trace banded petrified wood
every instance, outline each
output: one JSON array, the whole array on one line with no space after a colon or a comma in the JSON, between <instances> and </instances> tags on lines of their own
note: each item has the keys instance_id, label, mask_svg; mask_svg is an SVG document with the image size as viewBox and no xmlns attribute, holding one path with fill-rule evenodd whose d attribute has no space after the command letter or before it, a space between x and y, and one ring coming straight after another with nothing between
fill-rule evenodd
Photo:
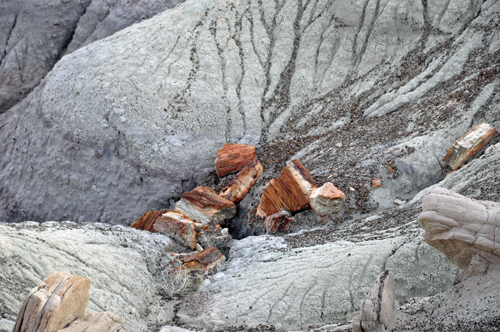
<instances>
[{"instance_id":1,"label":"banded petrified wood","mask_svg":"<svg viewBox=\"0 0 500 332\"><path fill-rule=\"evenodd\" d=\"M233 202L236 204L242 200L257 180L262 174L263 170L262 164L257 160L252 160L243 168L218 195Z\"/></svg>"},{"instance_id":2,"label":"banded petrified wood","mask_svg":"<svg viewBox=\"0 0 500 332\"><path fill-rule=\"evenodd\" d=\"M238 171L244 168L250 161L254 160L256 156L255 151L255 147L251 145L236 144L226 143L224 147L217 152L217 157L215 161L215 165L218 176L221 177L225 176L227 174Z\"/></svg>"},{"instance_id":3,"label":"banded petrified wood","mask_svg":"<svg viewBox=\"0 0 500 332\"><path fill-rule=\"evenodd\" d=\"M195 271L205 272L214 267L218 264L224 260L224 256L220 252L219 250L213 247L210 247L203 250L204 251L197 252L187 257L182 260L184 264L175 270L174 271L178 272L184 270L188 272Z\"/></svg>"},{"instance_id":4,"label":"banded petrified wood","mask_svg":"<svg viewBox=\"0 0 500 332\"><path fill-rule=\"evenodd\" d=\"M141 230L151 231L153 230L153 226L156 220L162 215L167 212L169 211L167 210L161 210L159 211L151 211L147 212L131 225L132 228L135 228Z\"/></svg>"},{"instance_id":5,"label":"banded petrified wood","mask_svg":"<svg viewBox=\"0 0 500 332\"><path fill-rule=\"evenodd\" d=\"M292 220L289 216L289 214L284 212L279 212L281 213L274 214L266 217L264 223L264 225L268 231L269 234L273 234L278 231L280 232L284 232L290 229L291 226L293 221Z\"/></svg>"},{"instance_id":6,"label":"banded petrified wood","mask_svg":"<svg viewBox=\"0 0 500 332\"><path fill-rule=\"evenodd\" d=\"M281 212L283 210L294 212L309 208L309 196L312 190L318 187L307 170L300 162L296 159L289 162L287 166L283 170L280 177L271 180L261 197L261 201L257 209L257 215L263 217Z\"/></svg>"},{"instance_id":7,"label":"banded petrified wood","mask_svg":"<svg viewBox=\"0 0 500 332\"><path fill-rule=\"evenodd\" d=\"M311 207L315 213L321 216L330 215L328 214L337 213L344 207L346 198L345 194L331 183L327 181L322 187L313 189L311 193L309 198Z\"/></svg>"},{"instance_id":8,"label":"banded petrified wood","mask_svg":"<svg viewBox=\"0 0 500 332\"><path fill-rule=\"evenodd\" d=\"M182 214L168 211L157 219L153 227L154 230L160 233L163 233L176 240L183 245L193 250L196 246L196 226L194 222L183 215Z\"/></svg>"}]
</instances>

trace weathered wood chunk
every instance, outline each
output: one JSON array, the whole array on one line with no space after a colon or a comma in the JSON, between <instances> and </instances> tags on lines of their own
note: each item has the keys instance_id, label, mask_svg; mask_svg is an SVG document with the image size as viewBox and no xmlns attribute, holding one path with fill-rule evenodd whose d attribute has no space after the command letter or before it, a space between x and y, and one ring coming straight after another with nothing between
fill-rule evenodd
<instances>
[{"instance_id":1,"label":"weathered wood chunk","mask_svg":"<svg viewBox=\"0 0 500 332\"><path fill-rule=\"evenodd\" d=\"M13 332L55 332L63 328L77 318L84 314L89 300L90 279L78 276L74 276L59 272L55 272L47 277L41 284L31 290L24 302L18 314L15 327Z\"/></svg>"},{"instance_id":2,"label":"weathered wood chunk","mask_svg":"<svg viewBox=\"0 0 500 332\"><path fill-rule=\"evenodd\" d=\"M217 157L215 161L215 165L218 176L221 177L225 176L226 174L238 171L244 168L248 163L256 158L255 147L251 145L236 144L226 143L224 147L217 152Z\"/></svg>"},{"instance_id":3,"label":"weathered wood chunk","mask_svg":"<svg viewBox=\"0 0 500 332\"><path fill-rule=\"evenodd\" d=\"M311 207L315 213L321 216L325 216L334 213L338 213L345 205L345 194L331 183L327 181L322 187L313 189L309 197Z\"/></svg>"},{"instance_id":4,"label":"weathered wood chunk","mask_svg":"<svg viewBox=\"0 0 500 332\"><path fill-rule=\"evenodd\" d=\"M182 260L184 264L180 267L175 270L177 272L184 270L188 272L195 271L204 272L210 270L224 260L225 258L220 252L219 250L213 247L210 247L195 253L187 257Z\"/></svg>"},{"instance_id":5,"label":"weathered wood chunk","mask_svg":"<svg viewBox=\"0 0 500 332\"><path fill-rule=\"evenodd\" d=\"M125 332L122 326L120 317L115 314L110 312L106 312L98 313L93 312L85 315L72 322L69 326L57 332Z\"/></svg>"},{"instance_id":6,"label":"weathered wood chunk","mask_svg":"<svg viewBox=\"0 0 500 332\"><path fill-rule=\"evenodd\" d=\"M287 166L283 170L280 177L271 180L261 197L261 201L257 209L257 215L263 217L281 212L283 210L294 212L309 208L309 198L311 191L317 187L311 176L305 167L296 159L289 162Z\"/></svg>"},{"instance_id":7,"label":"weathered wood chunk","mask_svg":"<svg viewBox=\"0 0 500 332\"><path fill-rule=\"evenodd\" d=\"M456 141L449 150L447 154L443 159L444 162L448 163L453 170L457 170L465 163L479 155L482 151L486 149L489 144L498 140L499 133L487 123L481 123L470 130L467 134Z\"/></svg>"},{"instance_id":8,"label":"weathered wood chunk","mask_svg":"<svg viewBox=\"0 0 500 332\"><path fill-rule=\"evenodd\" d=\"M236 204L242 200L257 180L262 174L263 170L262 164L257 160L252 160L243 168L218 195L233 202Z\"/></svg>"},{"instance_id":9,"label":"weathered wood chunk","mask_svg":"<svg viewBox=\"0 0 500 332\"><path fill-rule=\"evenodd\" d=\"M281 213L274 214L266 217L264 223L264 225L268 231L269 234L273 234L278 231L280 232L284 232L290 229L291 226L293 222L288 213L284 212L279 212Z\"/></svg>"},{"instance_id":10,"label":"weathered wood chunk","mask_svg":"<svg viewBox=\"0 0 500 332\"><path fill-rule=\"evenodd\" d=\"M180 213L193 220L206 224L211 224L215 225L221 223L225 220L232 218L236 213L236 207L234 203L217 195L210 187L198 187L190 191L183 194L181 200L177 202L174 212Z\"/></svg>"},{"instance_id":11,"label":"weathered wood chunk","mask_svg":"<svg viewBox=\"0 0 500 332\"><path fill-rule=\"evenodd\" d=\"M154 224L153 229L158 232L165 234L181 243L183 245L193 250L196 246L196 225L192 220L187 218L182 214L168 211L158 218Z\"/></svg>"},{"instance_id":12,"label":"weathered wood chunk","mask_svg":"<svg viewBox=\"0 0 500 332\"><path fill-rule=\"evenodd\" d=\"M131 225L132 228L135 228L140 230L151 231L153 230L153 226L156 220L162 215L167 212L169 211L167 210L161 210L159 211L151 211L147 212Z\"/></svg>"}]
</instances>

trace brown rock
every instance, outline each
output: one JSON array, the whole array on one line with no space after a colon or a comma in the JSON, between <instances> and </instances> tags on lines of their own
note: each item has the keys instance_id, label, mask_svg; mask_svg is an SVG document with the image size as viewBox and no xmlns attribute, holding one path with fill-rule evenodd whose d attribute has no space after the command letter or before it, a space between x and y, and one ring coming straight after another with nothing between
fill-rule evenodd
<instances>
[{"instance_id":1,"label":"brown rock","mask_svg":"<svg viewBox=\"0 0 500 332\"><path fill-rule=\"evenodd\" d=\"M257 180L262 174L263 170L262 164L257 160L251 160L235 177L218 195L235 203L240 202L245 196Z\"/></svg>"},{"instance_id":2,"label":"brown rock","mask_svg":"<svg viewBox=\"0 0 500 332\"><path fill-rule=\"evenodd\" d=\"M372 186L373 188L377 188L383 186L383 185L380 179L378 178L373 180L372 181Z\"/></svg>"},{"instance_id":3,"label":"brown rock","mask_svg":"<svg viewBox=\"0 0 500 332\"><path fill-rule=\"evenodd\" d=\"M346 196L342 191L338 189L331 183L327 181L322 187L313 189L309 197L311 207L315 213L321 216L328 215L334 213L338 213L345 205L345 200Z\"/></svg>"},{"instance_id":4,"label":"brown rock","mask_svg":"<svg viewBox=\"0 0 500 332\"><path fill-rule=\"evenodd\" d=\"M180 213L193 220L206 224L219 224L225 220L233 217L236 213L236 207L234 203L217 195L210 187L197 187L191 191L183 194L181 200L177 202L174 212Z\"/></svg>"},{"instance_id":5,"label":"brown rock","mask_svg":"<svg viewBox=\"0 0 500 332\"><path fill-rule=\"evenodd\" d=\"M188 272L195 271L204 272L209 270L214 267L225 259L218 249L210 247L203 250L204 251L197 252L187 257L182 260L184 264L178 268L173 271L179 272L184 270Z\"/></svg>"},{"instance_id":6,"label":"brown rock","mask_svg":"<svg viewBox=\"0 0 500 332\"><path fill-rule=\"evenodd\" d=\"M18 314L15 327L13 332L55 332L64 327L80 316L84 314L89 300L90 279L78 276L69 275L64 273L56 272L47 277L41 284L31 290L24 302Z\"/></svg>"},{"instance_id":7,"label":"brown rock","mask_svg":"<svg viewBox=\"0 0 500 332\"><path fill-rule=\"evenodd\" d=\"M262 195L260 204L257 209L257 215L263 217L281 212L283 210L294 212L309 208L309 196L312 190L317 187L308 171L299 161L295 159L288 163L278 178L272 179Z\"/></svg>"},{"instance_id":8,"label":"brown rock","mask_svg":"<svg viewBox=\"0 0 500 332\"><path fill-rule=\"evenodd\" d=\"M273 234L277 231L282 232L289 230L293 222L291 218L289 218L289 214L284 212L279 212L281 213L274 214L266 217L264 223L264 225L267 229L269 234Z\"/></svg>"},{"instance_id":9,"label":"brown rock","mask_svg":"<svg viewBox=\"0 0 500 332\"><path fill-rule=\"evenodd\" d=\"M154 224L153 229L158 232L165 234L181 243L183 245L193 250L196 246L196 225L192 220L187 218L182 214L168 211L158 218Z\"/></svg>"},{"instance_id":10,"label":"brown rock","mask_svg":"<svg viewBox=\"0 0 500 332\"><path fill-rule=\"evenodd\" d=\"M443 159L444 162L448 163L453 170L457 170L465 163L477 156L491 143L495 142L498 138L499 133L487 123L481 123L470 130L467 134L456 141L449 150L447 154Z\"/></svg>"},{"instance_id":11,"label":"brown rock","mask_svg":"<svg viewBox=\"0 0 500 332\"><path fill-rule=\"evenodd\" d=\"M121 324L120 317L114 313L108 312L97 313L93 312L85 315L72 322L69 326L63 329L57 332L125 332Z\"/></svg>"},{"instance_id":12,"label":"brown rock","mask_svg":"<svg viewBox=\"0 0 500 332\"><path fill-rule=\"evenodd\" d=\"M226 143L224 147L217 152L217 157L215 161L215 166L219 177L222 177L229 173L238 171L244 168L250 161L254 160L256 156L255 151L255 147L251 145L236 144Z\"/></svg>"},{"instance_id":13,"label":"brown rock","mask_svg":"<svg viewBox=\"0 0 500 332\"><path fill-rule=\"evenodd\" d=\"M151 211L147 212L131 225L132 228L135 228L140 230L151 231L153 230L153 226L156 220L163 214L169 211L167 210L161 210L159 211Z\"/></svg>"}]
</instances>

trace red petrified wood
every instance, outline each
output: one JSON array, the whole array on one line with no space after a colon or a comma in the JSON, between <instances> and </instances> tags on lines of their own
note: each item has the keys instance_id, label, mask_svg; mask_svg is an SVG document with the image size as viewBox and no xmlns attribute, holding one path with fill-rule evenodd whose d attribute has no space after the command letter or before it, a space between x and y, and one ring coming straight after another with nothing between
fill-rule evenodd
<instances>
[{"instance_id":1,"label":"red petrified wood","mask_svg":"<svg viewBox=\"0 0 500 332\"><path fill-rule=\"evenodd\" d=\"M180 213L193 220L206 224L219 224L224 220L232 218L236 213L236 207L234 203L217 195L210 187L198 187L190 191L183 194L181 200L177 202L174 212Z\"/></svg>"},{"instance_id":2,"label":"red petrified wood","mask_svg":"<svg viewBox=\"0 0 500 332\"><path fill-rule=\"evenodd\" d=\"M235 177L218 195L233 202L236 204L242 200L257 180L262 174L263 170L262 164L257 160L251 160Z\"/></svg>"},{"instance_id":3,"label":"red petrified wood","mask_svg":"<svg viewBox=\"0 0 500 332\"><path fill-rule=\"evenodd\" d=\"M154 224L153 229L158 232L163 233L174 239L178 241L183 245L193 250L196 246L196 227L194 222L181 214L169 211L158 218Z\"/></svg>"},{"instance_id":4,"label":"red petrified wood","mask_svg":"<svg viewBox=\"0 0 500 332\"><path fill-rule=\"evenodd\" d=\"M279 178L272 179L262 195L260 204L257 209L257 215L263 217L281 212L282 210L293 211L299 211L309 207L309 196L312 190L317 187L314 181L308 171L297 159L290 161L283 170Z\"/></svg>"},{"instance_id":5,"label":"red petrified wood","mask_svg":"<svg viewBox=\"0 0 500 332\"><path fill-rule=\"evenodd\" d=\"M199 271L203 272L207 271L215 266L222 261L224 257L219 250L213 247L209 247L202 251L193 254L187 257L182 260L184 264L180 267L173 271L177 272L182 270L186 270L187 272L194 271Z\"/></svg>"},{"instance_id":6,"label":"red petrified wood","mask_svg":"<svg viewBox=\"0 0 500 332\"><path fill-rule=\"evenodd\" d=\"M484 148L486 148L489 143L492 143L498 139L499 133L487 123L481 123L473 128L464 136L457 140L449 150L443 161L449 164L452 169L455 170L459 169L462 165L482 152Z\"/></svg>"},{"instance_id":7,"label":"red petrified wood","mask_svg":"<svg viewBox=\"0 0 500 332\"><path fill-rule=\"evenodd\" d=\"M161 210L159 211L151 211L147 212L131 225L132 228L135 228L141 230L152 231L155 221L163 214L169 211L167 210Z\"/></svg>"},{"instance_id":8,"label":"red petrified wood","mask_svg":"<svg viewBox=\"0 0 500 332\"><path fill-rule=\"evenodd\" d=\"M219 177L222 177L229 173L233 172L238 171L245 167L250 161L254 160L256 156L255 151L255 147L251 145L236 144L226 143L224 147L217 152L217 157L215 161L215 166Z\"/></svg>"},{"instance_id":9,"label":"red petrified wood","mask_svg":"<svg viewBox=\"0 0 500 332\"><path fill-rule=\"evenodd\" d=\"M277 231L282 232L289 230L292 223L292 219L290 218L289 217L287 213L281 212L280 213L274 214L266 217L264 223L264 225L267 229L269 234L273 234Z\"/></svg>"}]
</instances>

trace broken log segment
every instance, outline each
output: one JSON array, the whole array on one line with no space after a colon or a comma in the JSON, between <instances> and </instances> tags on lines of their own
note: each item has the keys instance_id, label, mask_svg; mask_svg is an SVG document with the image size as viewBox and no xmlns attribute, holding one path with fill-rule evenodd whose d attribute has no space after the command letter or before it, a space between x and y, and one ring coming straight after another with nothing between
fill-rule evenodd
<instances>
[{"instance_id":1,"label":"broken log segment","mask_svg":"<svg viewBox=\"0 0 500 332\"><path fill-rule=\"evenodd\" d=\"M217 153L217 157L215 161L215 165L218 176L222 177L229 173L236 172L244 168L248 163L256 158L255 147L251 145L236 144L226 143Z\"/></svg>"},{"instance_id":2,"label":"broken log segment","mask_svg":"<svg viewBox=\"0 0 500 332\"><path fill-rule=\"evenodd\" d=\"M219 194L222 197L231 201L235 203L235 204L241 201L249 191L263 172L263 167L261 163L257 160L252 160L243 168Z\"/></svg>"},{"instance_id":3,"label":"broken log segment","mask_svg":"<svg viewBox=\"0 0 500 332\"><path fill-rule=\"evenodd\" d=\"M282 172L280 177L271 180L261 197L261 201L257 209L257 215L263 217L281 212L283 210L294 212L309 208L309 196L312 190L318 187L307 170L297 159L289 162Z\"/></svg>"},{"instance_id":4,"label":"broken log segment","mask_svg":"<svg viewBox=\"0 0 500 332\"><path fill-rule=\"evenodd\" d=\"M278 231L280 232L284 232L289 230L293 222L288 213L284 212L279 212L281 213L274 214L266 217L264 223L264 225L268 231L269 234L273 234Z\"/></svg>"},{"instance_id":5,"label":"broken log segment","mask_svg":"<svg viewBox=\"0 0 500 332\"><path fill-rule=\"evenodd\" d=\"M159 211L151 211L147 212L131 225L132 228L135 228L140 230L151 231L153 230L153 226L156 220L162 215L167 212L170 212L167 210L161 210Z\"/></svg>"},{"instance_id":6,"label":"broken log segment","mask_svg":"<svg viewBox=\"0 0 500 332\"><path fill-rule=\"evenodd\" d=\"M196 225L192 220L187 218L182 214L168 211L158 218L154 224L153 229L158 232L165 234L181 243L183 245L191 249L195 249L196 245Z\"/></svg>"},{"instance_id":7,"label":"broken log segment","mask_svg":"<svg viewBox=\"0 0 500 332\"><path fill-rule=\"evenodd\" d=\"M322 187L313 189L311 193L309 198L311 207L315 213L321 216L325 216L334 213L338 213L345 205L345 201L346 197L344 193L332 184L333 183L327 182Z\"/></svg>"},{"instance_id":8,"label":"broken log segment","mask_svg":"<svg viewBox=\"0 0 500 332\"><path fill-rule=\"evenodd\" d=\"M173 271L175 273L183 271L190 272L192 271L205 272L211 269L217 265L226 258L221 254L219 250L213 247L210 247L195 253L183 259L182 260L184 264Z\"/></svg>"}]
</instances>

